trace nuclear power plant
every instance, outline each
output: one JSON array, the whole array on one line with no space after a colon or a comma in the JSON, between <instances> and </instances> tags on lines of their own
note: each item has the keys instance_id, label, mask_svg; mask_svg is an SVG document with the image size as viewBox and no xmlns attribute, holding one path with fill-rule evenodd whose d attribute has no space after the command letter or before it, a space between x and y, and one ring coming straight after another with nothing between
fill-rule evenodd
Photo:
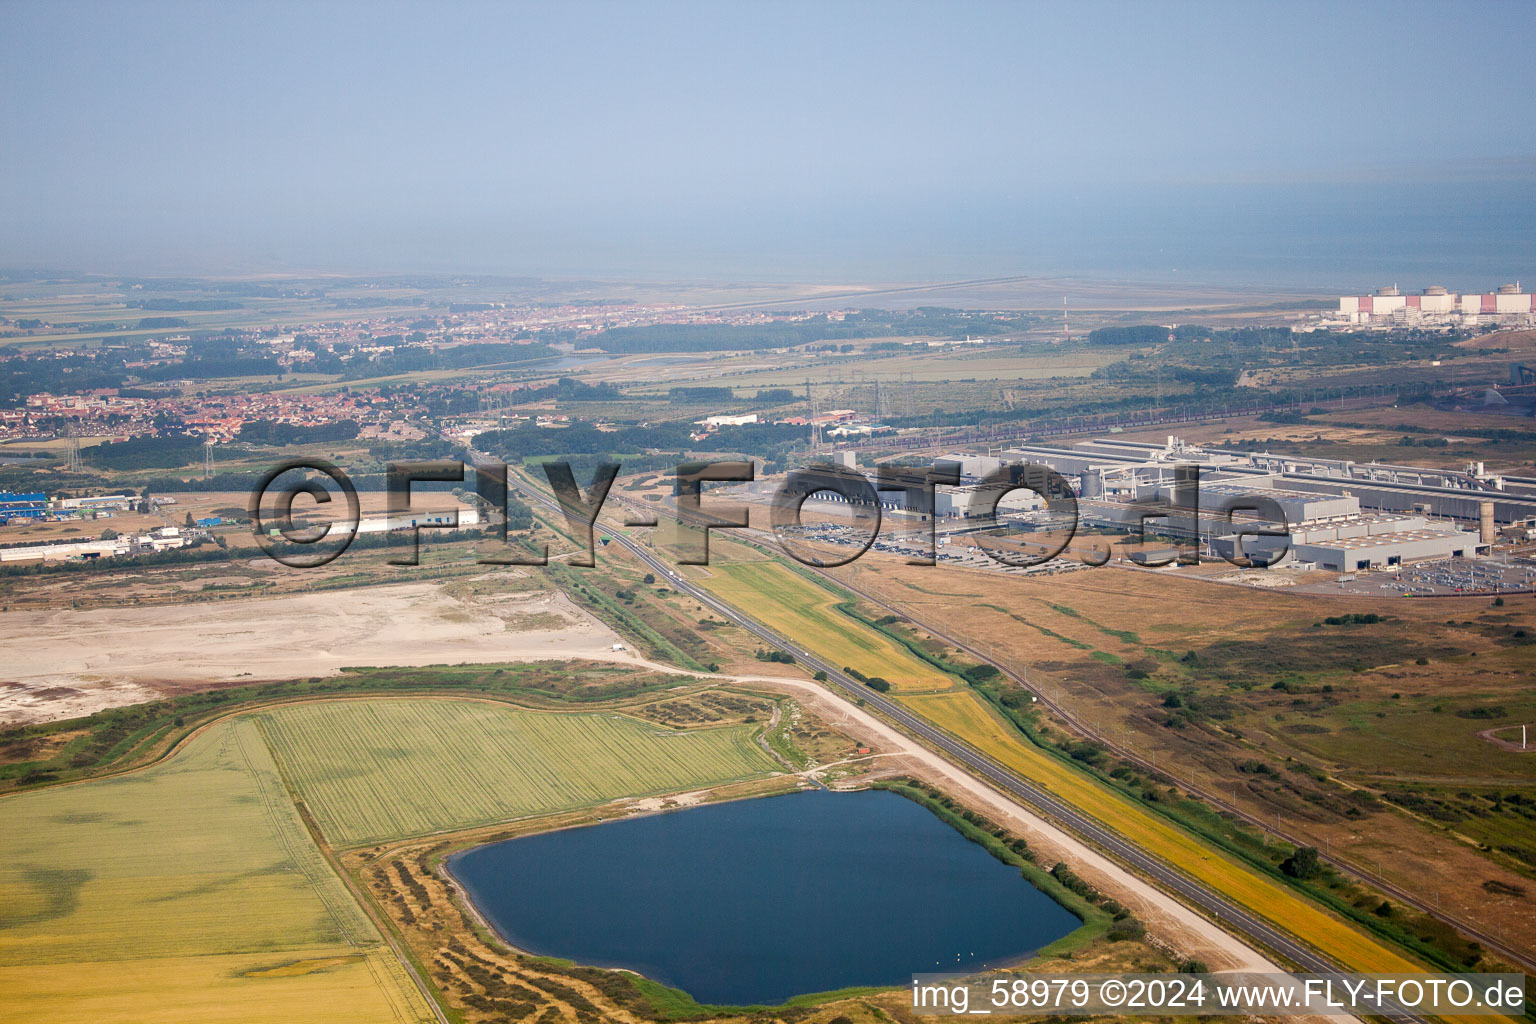
<instances>
[{"instance_id":1,"label":"nuclear power plant","mask_svg":"<svg viewBox=\"0 0 1536 1024\"><path fill-rule=\"evenodd\" d=\"M1531 293L1525 292L1518 282L1500 286L1494 292L1457 294L1439 286L1432 286L1414 294L1405 294L1395 285L1381 289L1372 294L1340 296L1338 318L1349 324L1385 326L1444 325L1478 325L1523 326L1536 323L1536 306Z\"/></svg>"}]
</instances>

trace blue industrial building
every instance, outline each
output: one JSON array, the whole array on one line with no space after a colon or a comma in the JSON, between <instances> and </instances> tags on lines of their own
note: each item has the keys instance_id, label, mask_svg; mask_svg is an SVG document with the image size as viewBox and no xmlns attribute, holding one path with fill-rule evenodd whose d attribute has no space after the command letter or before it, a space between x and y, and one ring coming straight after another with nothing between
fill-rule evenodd
<instances>
[{"instance_id":1,"label":"blue industrial building","mask_svg":"<svg viewBox=\"0 0 1536 1024\"><path fill-rule=\"evenodd\" d=\"M36 519L44 517L47 513L45 493L22 493L0 492L0 521L18 518Z\"/></svg>"}]
</instances>

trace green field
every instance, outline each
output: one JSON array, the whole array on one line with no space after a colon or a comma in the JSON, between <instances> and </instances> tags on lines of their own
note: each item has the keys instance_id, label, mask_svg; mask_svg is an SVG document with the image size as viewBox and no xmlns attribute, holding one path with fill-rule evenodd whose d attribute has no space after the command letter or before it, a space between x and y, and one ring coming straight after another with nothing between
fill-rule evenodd
<instances>
[{"instance_id":1,"label":"green field","mask_svg":"<svg viewBox=\"0 0 1536 1024\"><path fill-rule=\"evenodd\" d=\"M393 1022L431 1020L427 1006L311 839L284 791L275 766L253 723L236 718L209 727L169 761L131 775L13 795L0 803L0 1021L294 1021L315 1019Z\"/></svg>"},{"instance_id":2,"label":"green field","mask_svg":"<svg viewBox=\"0 0 1536 1024\"><path fill-rule=\"evenodd\" d=\"M619 798L685 790L761 775L778 767L753 741L748 726L676 732L613 713L543 713L473 700L372 699L297 704L269 709L254 715L291 784L332 844L351 846L577 808Z\"/></svg>"},{"instance_id":3,"label":"green field","mask_svg":"<svg viewBox=\"0 0 1536 1024\"><path fill-rule=\"evenodd\" d=\"M753 617L836 665L851 667L869 676L886 678L895 690L909 692L950 688L955 681L896 641L839 611L840 597L774 560L732 561L725 554L709 568L710 576L695 581L738 607L751 610Z\"/></svg>"},{"instance_id":4,"label":"green field","mask_svg":"<svg viewBox=\"0 0 1536 1024\"><path fill-rule=\"evenodd\" d=\"M802 387L807 378L814 383L843 382L853 366L867 380L903 380L924 383L983 381L990 383L1033 382L1063 378L1086 378L1096 369L1124 357L1122 353L1104 349L1082 349L1064 353L1049 349L1025 348L1004 353L964 347L938 352L925 348L919 353L910 350L893 354L866 353L856 359L816 361L809 364L760 368L765 360L760 352L724 359L715 354L687 366L689 382L702 382L729 376L728 384L741 388Z\"/></svg>"},{"instance_id":5,"label":"green field","mask_svg":"<svg viewBox=\"0 0 1536 1024\"><path fill-rule=\"evenodd\" d=\"M1481 693L1470 688L1476 683L1470 681L1467 690L1448 696L1438 691L1392 699L1345 701L1323 712L1291 715L1290 729L1279 725L1291 745L1337 764L1357 766L1350 774L1387 783L1398 777L1462 777L1529 785L1533 767L1519 756L1479 738L1480 731L1536 721L1536 697L1490 689ZM1478 706L1498 712L1489 718L1467 718L1454 712ZM1484 671L1496 671L1496 653ZM1298 722L1310 727L1304 732L1294 727ZM1518 727L1506 735L1518 740Z\"/></svg>"}]
</instances>

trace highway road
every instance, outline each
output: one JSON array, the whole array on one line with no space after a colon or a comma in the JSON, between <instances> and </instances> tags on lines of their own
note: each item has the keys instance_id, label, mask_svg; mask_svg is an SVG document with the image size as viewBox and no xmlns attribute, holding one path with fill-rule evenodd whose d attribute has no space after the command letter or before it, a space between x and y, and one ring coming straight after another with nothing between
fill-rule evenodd
<instances>
[{"instance_id":1,"label":"highway road","mask_svg":"<svg viewBox=\"0 0 1536 1024\"><path fill-rule=\"evenodd\" d=\"M985 754L923 719L897 702L861 684L791 639L780 635L695 584L621 530L613 530L610 535L671 586L768 643L795 656L802 664L826 673L828 681L854 700L862 700L893 722L1022 803L1096 845L1162 887L1207 912L1231 930L1249 938L1309 973L1348 972L1342 967L1292 935L1186 875L1175 866L1149 854L1087 814L1025 780ZM523 493L552 513L564 516L558 502L536 488L524 488ZM1390 1016L1395 1020L1428 1024L1427 1018L1401 1012Z\"/></svg>"}]
</instances>

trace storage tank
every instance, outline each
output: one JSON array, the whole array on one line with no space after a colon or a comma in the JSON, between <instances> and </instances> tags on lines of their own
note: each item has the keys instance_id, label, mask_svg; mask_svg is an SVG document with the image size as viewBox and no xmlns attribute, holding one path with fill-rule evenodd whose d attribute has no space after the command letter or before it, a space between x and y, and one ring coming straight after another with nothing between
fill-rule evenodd
<instances>
[{"instance_id":1,"label":"storage tank","mask_svg":"<svg viewBox=\"0 0 1536 1024\"><path fill-rule=\"evenodd\" d=\"M1407 301L1395 284L1389 287L1379 289L1371 299L1370 312L1374 315L1380 315L1389 313L1407 307Z\"/></svg>"}]
</instances>

